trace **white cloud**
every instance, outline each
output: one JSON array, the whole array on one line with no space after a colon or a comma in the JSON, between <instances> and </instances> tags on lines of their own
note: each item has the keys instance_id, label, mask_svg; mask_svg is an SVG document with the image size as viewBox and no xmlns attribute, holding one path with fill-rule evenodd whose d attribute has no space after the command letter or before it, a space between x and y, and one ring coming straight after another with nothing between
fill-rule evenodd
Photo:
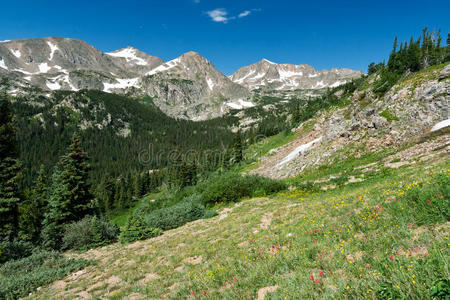
<instances>
[{"instance_id":1,"label":"white cloud","mask_svg":"<svg viewBox=\"0 0 450 300\"><path fill-rule=\"evenodd\" d=\"M221 8L210 11L207 12L207 13L211 18L214 22L221 22L225 23L230 19L227 17L227 13L228 14L226 10L222 8Z\"/></svg>"},{"instance_id":2,"label":"white cloud","mask_svg":"<svg viewBox=\"0 0 450 300\"><path fill-rule=\"evenodd\" d=\"M194 3L200 3L200 0L194 0Z\"/></svg>"},{"instance_id":3,"label":"white cloud","mask_svg":"<svg viewBox=\"0 0 450 300\"><path fill-rule=\"evenodd\" d=\"M246 10L242 12L238 15L229 17L227 12L226 9L222 8L217 8L217 9L210 11L207 12L208 16L215 22L227 23L229 21L237 18L241 18L245 17L249 15L254 11L261 11L261 9L256 9Z\"/></svg>"},{"instance_id":4,"label":"white cloud","mask_svg":"<svg viewBox=\"0 0 450 300\"><path fill-rule=\"evenodd\" d=\"M252 12L248 10L247 10L243 12L238 15L239 19L240 18L247 16Z\"/></svg>"}]
</instances>

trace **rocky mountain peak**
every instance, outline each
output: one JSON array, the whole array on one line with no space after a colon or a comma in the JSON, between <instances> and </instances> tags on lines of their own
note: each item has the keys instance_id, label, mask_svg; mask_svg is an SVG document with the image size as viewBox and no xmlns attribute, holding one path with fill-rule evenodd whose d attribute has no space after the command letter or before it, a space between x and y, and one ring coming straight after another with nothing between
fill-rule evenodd
<instances>
[{"instance_id":1,"label":"rocky mountain peak","mask_svg":"<svg viewBox=\"0 0 450 300\"><path fill-rule=\"evenodd\" d=\"M266 59L262 60L249 66L243 67L230 76L231 80L246 87L251 90L260 89L290 90L303 89L319 89L337 86L362 75L362 72L345 69L333 69L330 71L318 71L311 66L306 64L295 65L293 64L277 64Z\"/></svg>"}]
</instances>

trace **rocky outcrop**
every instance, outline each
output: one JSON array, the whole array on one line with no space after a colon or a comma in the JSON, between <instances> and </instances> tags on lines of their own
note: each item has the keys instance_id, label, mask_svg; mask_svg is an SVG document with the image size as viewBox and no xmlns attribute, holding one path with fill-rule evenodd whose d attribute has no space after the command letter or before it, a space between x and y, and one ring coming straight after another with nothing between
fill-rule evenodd
<instances>
[{"instance_id":1,"label":"rocky outcrop","mask_svg":"<svg viewBox=\"0 0 450 300\"><path fill-rule=\"evenodd\" d=\"M267 177L282 178L299 175L305 168L313 167L325 164L331 159L335 158L341 149L346 149L346 155L359 156L364 153L378 151L387 146L399 146L409 142L420 142L423 136L429 133L434 125L440 121L449 119L450 103L450 78L438 81L439 75L443 71L430 69L423 79L416 74L412 74L402 80L382 97L377 97L370 86L363 91L355 91L351 103L343 108L336 108L319 114L295 130L303 133L298 138L282 147L277 148L276 152L261 159L259 165L253 172ZM320 142L303 152L286 164L280 166L279 162L284 160L293 150L300 145L305 144L321 136ZM442 140L443 145L450 143L450 138L447 134ZM313 129L304 132L305 128Z\"/></svg>"}]
</instances>

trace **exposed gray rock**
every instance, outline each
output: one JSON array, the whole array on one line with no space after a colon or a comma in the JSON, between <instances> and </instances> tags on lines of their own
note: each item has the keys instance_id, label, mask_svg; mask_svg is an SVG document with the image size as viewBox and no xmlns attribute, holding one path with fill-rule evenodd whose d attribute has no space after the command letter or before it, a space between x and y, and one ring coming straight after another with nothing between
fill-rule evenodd
<instances>
[{"instance_id":1,"label":"exposed gray rock","mask_svg":"<svg viewBox=\"0 0 450 300\"><path fill-rule=\"evenodd\" d=\"M439 75L439 79L442 80L450 77L450 64L449 64L445 66L441 71Z\"/></svg>"}]
</instances>

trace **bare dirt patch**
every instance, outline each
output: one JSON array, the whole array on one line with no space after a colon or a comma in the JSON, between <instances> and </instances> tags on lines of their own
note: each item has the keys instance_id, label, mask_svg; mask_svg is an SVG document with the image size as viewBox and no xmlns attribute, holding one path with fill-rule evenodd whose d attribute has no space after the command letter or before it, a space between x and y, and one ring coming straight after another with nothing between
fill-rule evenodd
<instances>
[{"instance_id":1,"label":"bare dirt patch","mask_svg":"<svg viewBox=\"0 0 450 300\"><path fill-rule=\"evenodd\" d=\"M184 259L183 261L186 263L193 264L193 265L200 264L202 262L203 258L204 257L200 255L200 256L189 257Z\"/></svg>"},{"instance_id":2,"label":"bare dirt patch","mask_svg":"<svg viewBox=\"0 0 450 300\"><path fill-rule=\"evenodd\" d=\"M267 293L270 293L275 292L278 288L278 286L267 286L269 287L265 287L258 290L258 295L257 299L260 300L264 300Z\"/></svg>"},{"instance_id":3,"label":"bare dirt patch","mask_svg":"<svg viewBox=\"0 0 450 300\"><path fill-rule=\"evenodd\" d=\"M270 225L272 220L273 214L274 213L269 213L265 215L264 215L261 220L260 228L263 229L267 229Z\"/></svg>"}]
</instances>

